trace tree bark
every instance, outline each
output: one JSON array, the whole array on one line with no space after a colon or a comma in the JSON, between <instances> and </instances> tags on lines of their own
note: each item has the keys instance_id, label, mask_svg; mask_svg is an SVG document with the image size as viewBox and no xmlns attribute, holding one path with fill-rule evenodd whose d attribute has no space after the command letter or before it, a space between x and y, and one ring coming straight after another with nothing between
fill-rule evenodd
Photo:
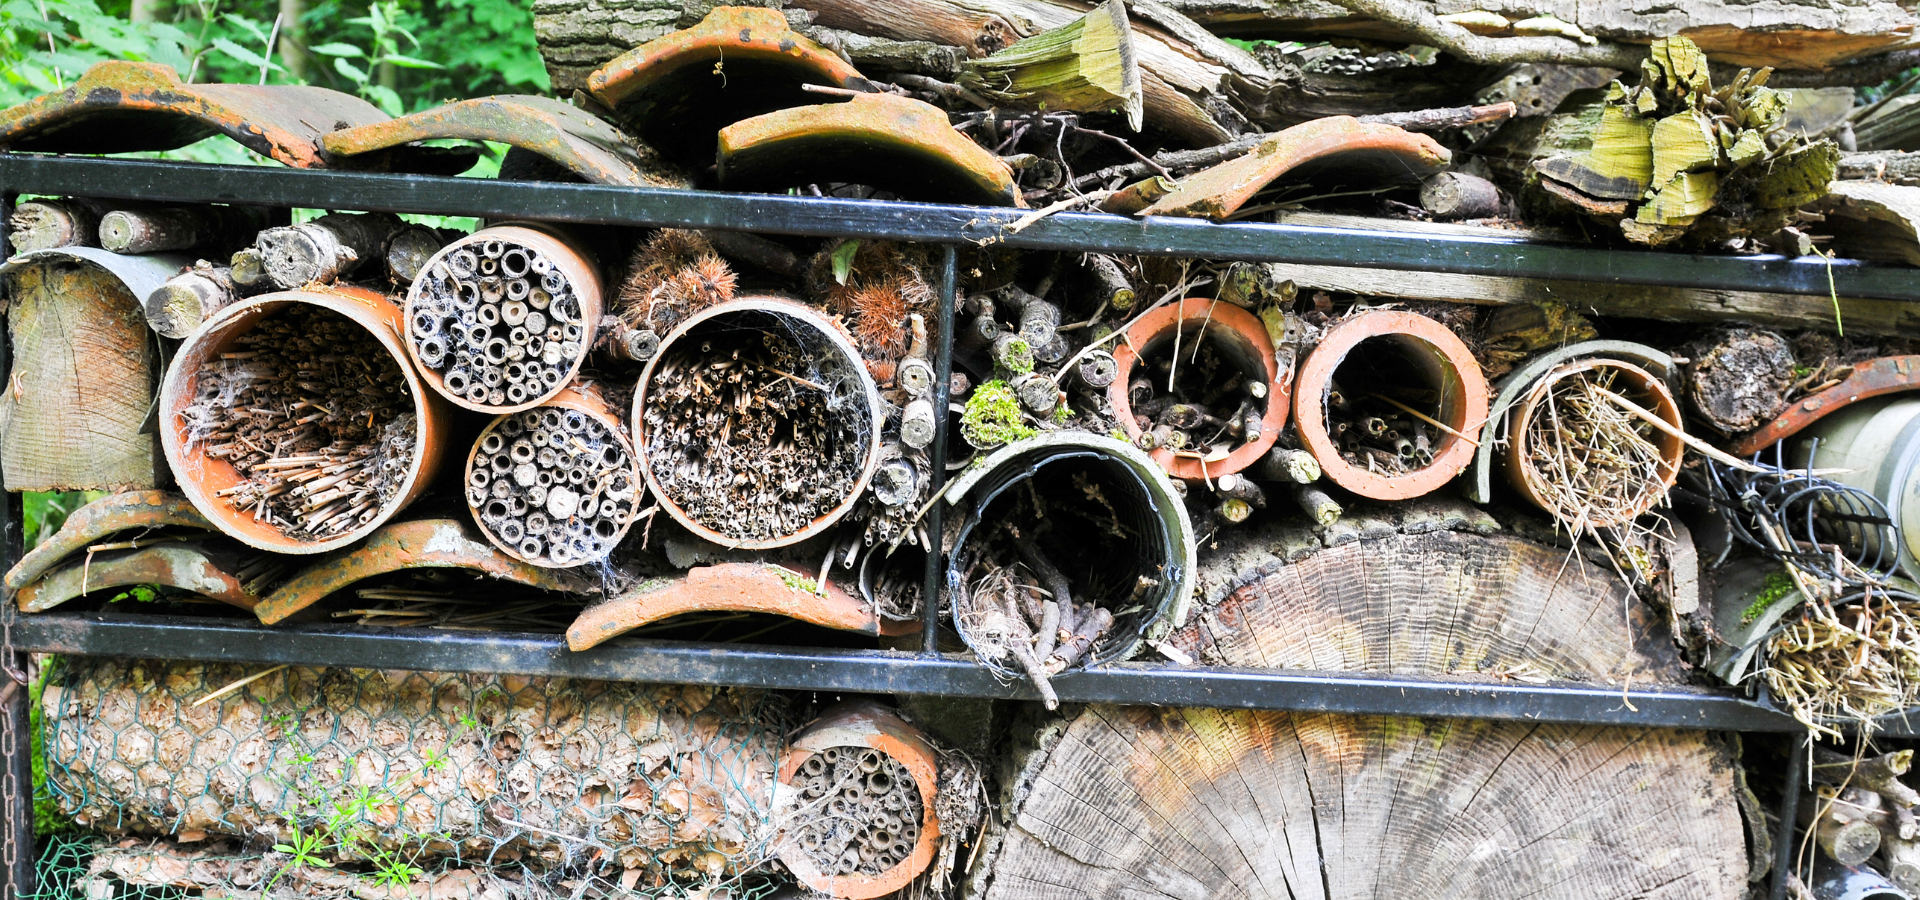
<instances>
[{"instance_id":1,"label":"tree bark","mask_svg":"<svg viewBox=\"0 0 1920 900\"><path fill-rule=\"evenodd\" d=\"M1009 798L972 874L974 895L993 900L1036 897L1241 898L1623 896L1739 897L1748 866L1727 748L1709 735L1668 730L1097 705L1038 728L1021 767L1006 778ZM1242 528L1251 534L1213 557L1221 572L1238 569L1242 586L1168 642L1211 664L1424 675L1505 673L1527 679L1630 677L1633 685L1685 680L1664 634L1645 621L1625 621L1617 579L1555 550L1508 538L1439 533L1354 541L1289 564L1274 561L1276 529ZM1661 855L1618 853L1620 844L1662 847Z\"/></svg>"},{"instance_id":2,"label":"tree bark","mask_svg":"<svg viewBox=\"0 0 1920 900\"><path fill-rule=\"evenodd\" d=\"M1639 46L1659 37L1681 34L1694 39L1717 63L1735 66L1772 66L1787 70L1820 70L1853 60L1911 46L1910 34L1918 23L1913 9L1891 0L1831 3L1814 0L1763 0L1754 3L1713 0L1656 6L1620 3L1583 3L1571 0L1398 0L1387 5L1431 17L1473 11L1493 12L1515 22L1549 14L1604 42ZM1221 33L1244 37L1301 38L1343 36L1392 41L1431 43L1405 18L1399 22L1363 11L1363 5L1319 0L1163 0L1197 22ZM1503 61L1572 62L1567 56L1581 52L1585 45L1559 39L1558 44L1532 43L1548 39L1516 37L1481 37L1493 50L1530 57ZM1637 60L1628 60L1627 68L1637 68Z\"/></svg>"}]
</instances>

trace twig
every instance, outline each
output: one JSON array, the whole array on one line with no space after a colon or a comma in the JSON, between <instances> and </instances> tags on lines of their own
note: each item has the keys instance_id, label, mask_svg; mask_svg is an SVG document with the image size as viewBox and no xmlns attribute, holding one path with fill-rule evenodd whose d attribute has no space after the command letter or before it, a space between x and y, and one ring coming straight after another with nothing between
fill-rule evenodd
<instances>
[{"instance_id":1,"label":"twig","mask_svg":"<svg viewBox=\"0 0 1920 900\"><path fill-rule=\"evenodd\" d=\"M1370 395L1372 398L1382 400L1459 439L1478 449L1479 444L1477 440L1399 401L1381 394L1375 393Z\"/></svg>"},{"instance_id":2,"label":"twig","mask_svg":"<svg viewBox=\"0 0 1920 900\"><path fill-rule=\"evenodd\" d=\"M288 664L280 664L250 676L240 679L206 695L192 703L190 708L196 708L209 702L277 672L289 668Z\"/></svg>"},{"instance_id":3,"label":"twig","mask_svg":"<svg viewBox=\"0 0 1920 900\"><path fill-rule=\"evenodd\" d=\"M1732 456L1688 434L1623 397L1601 388L1597 393L1631 413L1666 433L1679 439L1689 447L1717 462L1744 471L1764 474L1767 470Z\"/></svg>"}]
</instances>

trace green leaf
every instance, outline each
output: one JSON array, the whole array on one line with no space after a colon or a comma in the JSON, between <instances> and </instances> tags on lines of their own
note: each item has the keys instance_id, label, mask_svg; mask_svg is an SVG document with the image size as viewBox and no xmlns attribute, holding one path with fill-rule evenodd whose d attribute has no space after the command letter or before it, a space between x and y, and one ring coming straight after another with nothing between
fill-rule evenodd
<instances>
[{"instance_id":1,"label":"green leaf","mask_svg":"<svg viewBox=\"0 0 1920 900\"><path fill-rule=\"evenodd\" d=\"M831 259L835 281L841 285L846 285L850 275L855 255L860 247L860 241L851 239L843 242L833 250Z\"/></svg>"},{"instance_id":2,"label":"green leaf","mask_svg":"<svg viewBox=\"0 0 1920 900\"><path fill-rule=\"evenodd\" d=\"M232 13L223 14L222 19L232 25L250 34L263 45L269 41L270 35L252 20Z\"/></svg>"},{"instance_id":3,"label":"green leaf","mask_svg":"<svg viewBox=\"0 0 1920 900\"><path fill-rule=\"evenodd\" d=\"M365 97L391 116L397 117L405 114L405 105L401 98L393 89L380 85L363 85L362 91Z\"/></svg>"},{"instance_id":4,"label":"green leaf","mask_svg":"<svg viewBox=\"0 0 1920 900\"><path fill-rule=\"evenodd\" d=\"M444 69L444 66L436 62L398 54L390 54L384 57L382 61L402 68L417 69Z\"/></svg>"},{"instance_id":5,"label":"green leaf","mask_svg":"<svg viewBox=\"0 0 1920 900\"><path fill-rule=\"evenodd\" d=\"M361 48L347 43L333 42L316 45L307 49L314 54L335 57L357 58L366 56Z\"/></svg>"},{"instance_id":6,"label":"green leaf","mask_svg":"<svg viewBox=\"0 0 1920 900\"><path fill-rule=\"evenodd\" d=\"M285 71L282 67L261 56L253 51L226 38L215 38L211 43L213 47L251 67L258 68L266 68L272 71Z\"/></svg>"},{"instance_id":7,"label":"green leaf","mask_svg":"<svg viewBox=\"0 0 1920 900\"><path fill-rule=\"evenodd\" d=\"M337 72L359 84L364 85L369 81L368 72L354 65L345 58L337 57L334 60L334 67Z\"/></svg>"},{"instance_id":8,"label":"green leaf","mask_svg":"<svg viewBox=\"0 0 1920 900\"><path fill-rule=\"evenodd\" d=\"M291 854L296 852L295 848L289 845L283 844L276 844L272 846L275 851L283 853Z\"/></svg>"}]
</instances>

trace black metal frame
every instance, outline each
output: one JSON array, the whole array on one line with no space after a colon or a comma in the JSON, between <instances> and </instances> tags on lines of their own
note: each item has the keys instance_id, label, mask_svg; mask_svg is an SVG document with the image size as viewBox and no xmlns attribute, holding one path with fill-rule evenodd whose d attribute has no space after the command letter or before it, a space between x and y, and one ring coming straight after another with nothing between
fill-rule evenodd
<instances>
[{"instance_id":1,"label":"black metal frame","mask_svg":"<svg viewBox=\"0 0 1920 900\"><path fill-rule=\"evenodd\" d=\"M166 202L199 202L531 219L581 224L729 229L781 234L875 238L943 244L935 408L947 408L958 245L995 243L1038 250L1116 252L1616 283L1920 301L1920 282L1911 269L1811 258L1693 256L1532 243L1517 239L1259 224L1217 225L1193 219L1137 219L1101 214L1059 214L1016 228L1022 211L941 205L228 166L0 153L0 200L27 192ZM8 602L0 610L13 651L566 676L613 680L732 684L789 689L1035 699L1026 683L1003 683L972 662L936 652L935 612L929 603L923 652L814 650L628 639L576 654L558 638L538 635L433 633L396 629L292 626L273 628L232 620L66 613L19 617ZM1723 690L1583 684L1546 685L1161 664L1120 664L1062 676L1054 683L1063 701L1515 720L1759 732L1792 732L1804 729L1782 711ZM0 484L0 568L9 567L21 552L19 506ZM1779 825L1782 846L1791 839L1798 794L1798 772L1790 772ZM31 877L31 854L5 859L8 899ZM6 837L30 846L29 809L6 809ZM941 416L932 450L936 490L944 476L948 430ZM25 752L8 753L0 777L25 784ZM25 726L25 691L18 691L1 712ZM937 554L927 563L927 596L934 596L941 576ZM1901 719L1887 734L1920 735ZM932 533L940 533L939 504L928 513ZM1785 891L1777 872L1773 896Z\"/></svg>"}]
</instances>

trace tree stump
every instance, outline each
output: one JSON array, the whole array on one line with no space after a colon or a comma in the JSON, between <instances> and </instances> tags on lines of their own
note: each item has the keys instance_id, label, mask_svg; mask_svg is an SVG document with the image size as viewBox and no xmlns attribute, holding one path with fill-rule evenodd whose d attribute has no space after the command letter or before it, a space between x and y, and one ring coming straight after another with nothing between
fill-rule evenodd
<instances>
[{"instance_id":1,"label":"tree stump","mask_svg":"<svg viewBox=\"0 0 1920 900\"><path fill-rule=\"evenodd\" d=\"M998 843L975 869L975 894L986 898L1173 897L1331 898L1336 897L1738 897L1748 866L1727 747L1705 734L1667 730L1248 711L1091 707L1041 729L998 823ZM1502 673L1531 680L1634 676L1632 684L1677 680L1679 668L1664 633L1623 613L1622 588L1612 576L1556 550L1505 537L1433 533L1350 542L1292 562L1258 566L1223 602L1171 639L1181 650L1220 664L1406 674Z\"/></svg>"}]
</instances>

